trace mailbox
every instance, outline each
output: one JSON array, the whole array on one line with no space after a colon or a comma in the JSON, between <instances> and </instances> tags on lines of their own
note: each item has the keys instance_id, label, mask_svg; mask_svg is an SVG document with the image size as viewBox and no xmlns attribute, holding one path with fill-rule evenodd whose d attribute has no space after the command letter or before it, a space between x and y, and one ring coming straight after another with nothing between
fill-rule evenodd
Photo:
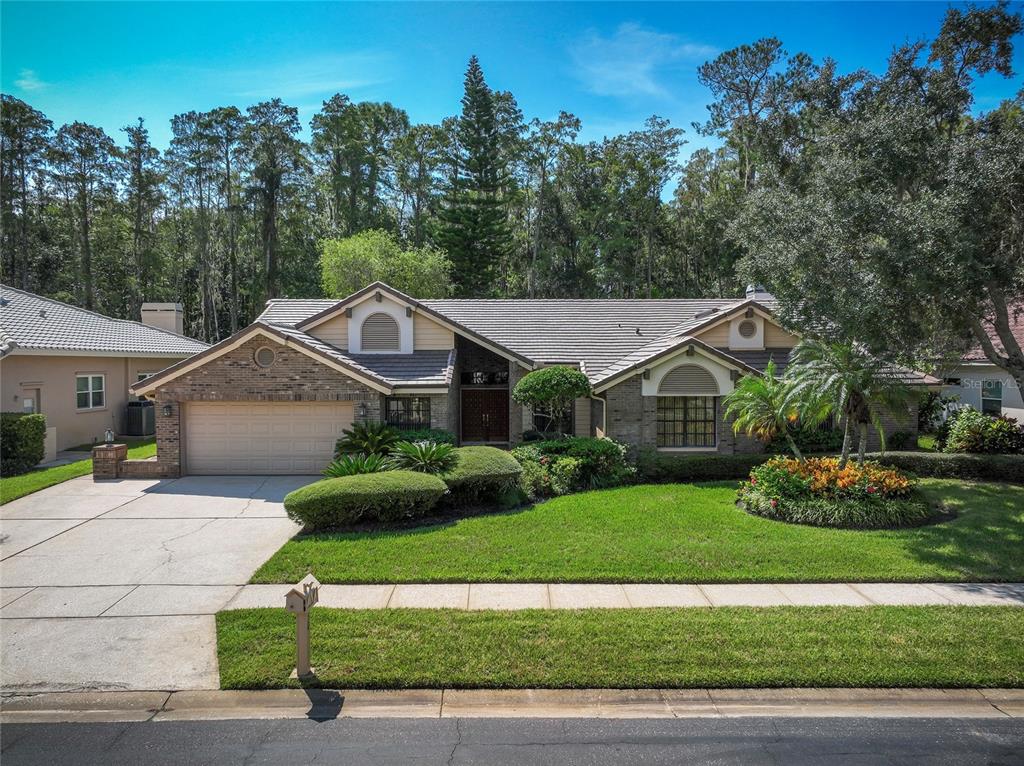
<instances>
[{"instance_id":1,"label":"mailbox","mask_svg":"<svg viewBox=\"0 0 1024 766\"><path fill-rule=\"evenodd\" d=\"M297 643L296 668L293 676L300 679L313 677L314 671L310 665L309 654L309 613L311 609L318 601L320 584L311 573L304 578L285 595L285 609L296 616L296 639Z\"/></svg>"}]
</instances>

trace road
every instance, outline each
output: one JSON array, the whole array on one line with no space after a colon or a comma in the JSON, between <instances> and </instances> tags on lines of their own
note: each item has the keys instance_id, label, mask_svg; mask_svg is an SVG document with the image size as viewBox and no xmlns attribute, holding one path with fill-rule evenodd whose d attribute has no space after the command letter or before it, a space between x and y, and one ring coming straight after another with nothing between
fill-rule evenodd
<instances>
[{"instance_id":1,"label":"road","mask_svg":"<svg viewBox=\"0 0 1024 766\"><path fill-rule=\"evenodd\" d=\"M725 719L407 719L255 720L71 724L9 724L0 731L3 766L66 764L87 765L215 763L219 766L269 764L423 764L553 764L744 764L859 766L882 764L930 764L1007 766L1024 764L1024 721L1019 719L795 718L760 717Z\"/></svg>"}]
</instances>

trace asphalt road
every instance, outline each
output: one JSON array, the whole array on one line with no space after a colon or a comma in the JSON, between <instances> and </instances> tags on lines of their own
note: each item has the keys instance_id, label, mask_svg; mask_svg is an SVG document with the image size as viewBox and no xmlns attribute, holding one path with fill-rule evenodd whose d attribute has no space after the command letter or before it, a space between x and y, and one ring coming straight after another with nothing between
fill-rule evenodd
<instances>
[{"instance_id":1,"label":"asphalt road","mask_svg":"<svg viewBox=\"0 0 1024 766\"><path fill-rule=\"evenodd\" d=\"M943 719L761 718L619 720L597 719L340 719L321 722L306 720L242 720L211 722L169 722L70 724L10 724L0 731L3 766L74 764L219 764L359 764L553 764L699 764L825 764L833 766L889 764L1024 765L1024 721L1009 719Z\"/></svg>"}]
</instances>

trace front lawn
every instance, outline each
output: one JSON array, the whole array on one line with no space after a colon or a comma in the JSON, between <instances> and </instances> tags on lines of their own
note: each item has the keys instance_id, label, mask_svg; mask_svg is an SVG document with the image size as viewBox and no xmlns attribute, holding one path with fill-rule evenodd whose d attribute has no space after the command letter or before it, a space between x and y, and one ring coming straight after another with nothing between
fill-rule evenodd
<instances>
[{"instance_id":1,"label":"front lawn","mask_svg":"<svg viewBox=\"0 0 1024 766\"><path fill-rule=\"evenodd\" d=\"M21 475L0 478L0 505L4 504L37 491L71 479L90 474L92 470L91 457L63 465L33 470ZM127 440L129 459L145 459L156 455L155 438ZM90 445L82 445L81 449L91 449Z\"/></svg>"},{"instance_id":2,"label":"front lawn","mask_svg":"<svg viewBox=\"0 0 1024 766\"><path fill-rule=\"evenodd\" d=\"M296 582L310 571L325 583L388 582L712 582L983 581L1024 581L1024 486L925 479L921 487L930 499L956 509L958 517L945 523L901 530L854 531L792 525L750 515L735 507L736 483L644 485L561 497L522 511L453 520L420 527L300 536L288 542L252 576L253 583Z\"/></svg>"},{"instance_id":3,"label":"front lawn","mask_svg":"<svg viewBox=\"0 0 1024 766\"><path fill-rule=\"evenodd\" d=\"M341 610L317 607L311 614L311 657L320 685L330 688L486 687L491 688L888 687L1019 687L1024 685L1024 609L1011 607L841 607L719 608L561 611ZM294 617L280 608L221 612L217 615L219 670L223 689L297 687L288 676L294 666Z\"/></svg>"}]
</instances>

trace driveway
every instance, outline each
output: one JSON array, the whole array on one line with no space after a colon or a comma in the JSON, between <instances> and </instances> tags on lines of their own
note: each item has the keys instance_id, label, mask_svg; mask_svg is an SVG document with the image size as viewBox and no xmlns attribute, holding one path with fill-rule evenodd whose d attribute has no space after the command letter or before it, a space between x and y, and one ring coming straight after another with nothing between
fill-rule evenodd
<instances>
[{"instance_id":1,"label":"driveway","mask_svg":"<svg viewBox=\"0 0 1024 766\"><path fill-rule=\"evenodd\" d=\"M95 482L89 477L72 480L0 506L0 685L4 690L197 689L218 687L214 614L230 602L255 569L299 529L285 514L282 502L285 494L317 477L208 476L166 480L124 480Z\"/></svg>"}]
</instances>

